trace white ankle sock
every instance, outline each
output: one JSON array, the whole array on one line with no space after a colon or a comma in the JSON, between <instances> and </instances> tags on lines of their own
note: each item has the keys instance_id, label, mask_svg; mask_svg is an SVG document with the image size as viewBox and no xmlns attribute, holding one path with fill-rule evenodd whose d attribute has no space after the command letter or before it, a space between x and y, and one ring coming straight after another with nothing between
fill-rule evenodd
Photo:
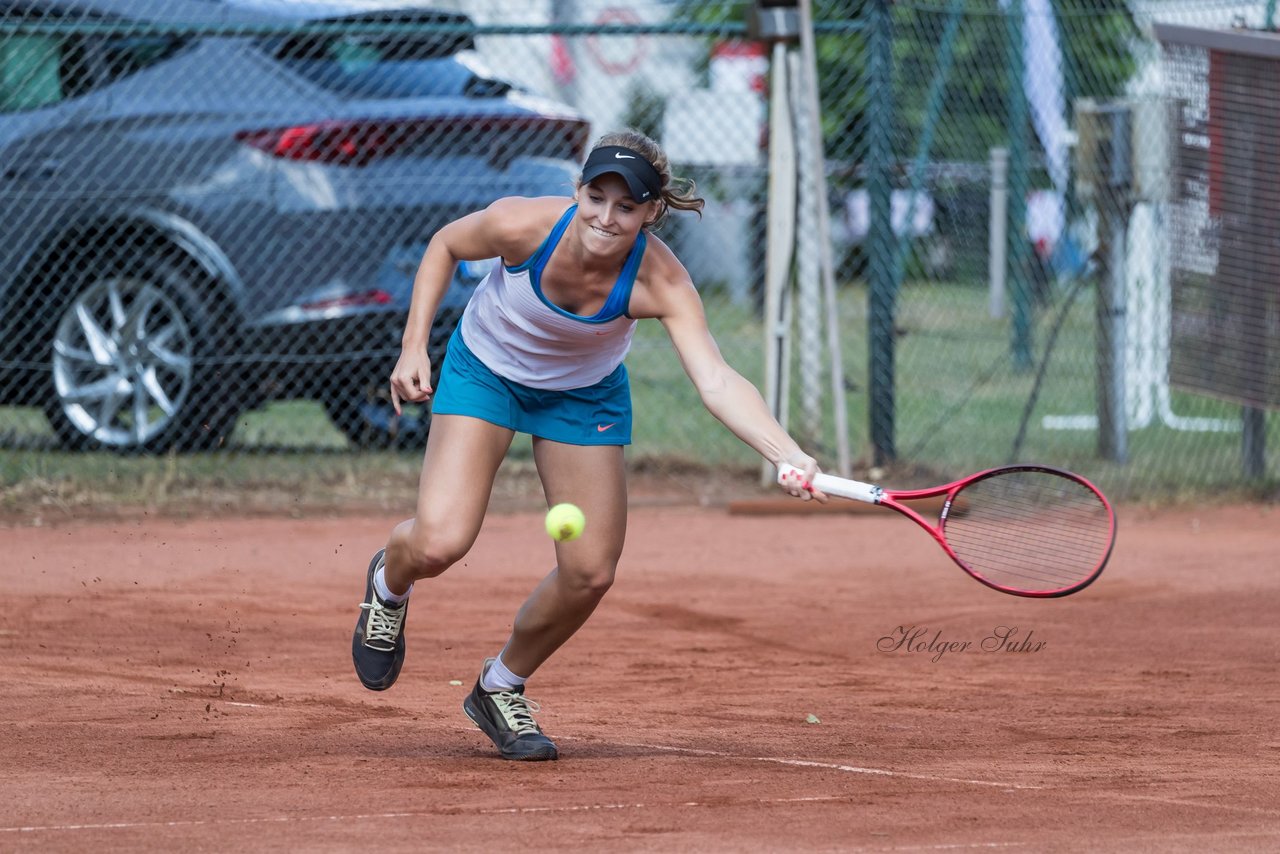
<instances>
[{"instance_id":1,"label":"white ankle sock","mask_svg":"<svg viewBox=\"0 0 1280 854\"><path fill-rule=\"evenodd\" d=\"M491 693L510 690L523 687L526 679L515 674L506 667L499 656L482 676L481 681L481 688L485 691Z\"/></svg>"},{"instance_id":2,"label":"white ankle sock","mask_svg":"<svg viewBox=\"0 0 1280 854\"><path fill-rule=\"evenodd\" d=\"M398 595L391 592L388 587L385 578L385 566L380 566L375 572L373 581L376 593L382 601L395 604L399 604L407 600L412 590L412 584L409 588L403 595Z\"/></svg>"}]
</instances>

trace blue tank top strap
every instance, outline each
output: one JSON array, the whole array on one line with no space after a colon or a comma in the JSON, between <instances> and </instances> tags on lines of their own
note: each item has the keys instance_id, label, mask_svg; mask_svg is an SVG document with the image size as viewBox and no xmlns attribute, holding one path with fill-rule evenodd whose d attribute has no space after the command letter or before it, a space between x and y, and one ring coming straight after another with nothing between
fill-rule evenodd
<instances>
[{"instance_id":1,"label":"blue tank top strap","mask_svg":"<svg viewBox=\"0 0 1280 854\"><path fill-rule=\"evenodd\" d=\"M541 274L578 208L575 203L566 210L551 232L529 259L516 266L507 266L507 271L514 273L529 271L533 289L541 301L562 315L593 323L603 323L627 314L630 298L647 243L646 232L640 232L610 293L600 311L589 317L574 315L548 301L541 289Z\"/></svg>"},{"instance_id":2,"label":"blue tank top strap","mask_svg":"<svg viewBox=\"0 0 1280 854\"><path fill-rule=\"evenodd\" d=\"M646 233L642 230L638 235L634 245L625 262L616 284L595 319L610 320L628 314L629 300L647 243Z\"/></svg>"},{"instance_id":3,"label":"blue tank top strap","mask_svg":"<svg viewBox=\"0 0 1280 854\"><path fill-rule=\"evenodd\" d=\"M530 257L520 264L506 267L511 272L521 272L525 270L530 270L539 274L547 262L569 224L577 208L576 202L566 210L548 235Z\"/></svg>"}]
</instances>

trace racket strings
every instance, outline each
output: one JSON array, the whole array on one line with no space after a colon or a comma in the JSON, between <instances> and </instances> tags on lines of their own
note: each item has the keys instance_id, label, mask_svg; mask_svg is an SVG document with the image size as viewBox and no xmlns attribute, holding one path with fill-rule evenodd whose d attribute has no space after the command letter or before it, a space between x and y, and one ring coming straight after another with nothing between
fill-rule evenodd
<instances>
[{"instance_id":1,"label":"racket strings","mask_svg":"<svg viewBox=\"0 0 1280 854\"><path fill-rule=\"evenodd\" d=\"M954 498L943 522L945 539L959 560L975 573L998 586L1030 592L1049 592L1074 587L1097 573L1110 551L1112 531L1111 514L1103 500L1086 484L1054 472L1035 470L1010 470L966 485Z\"/></svg>"}]
</instances>

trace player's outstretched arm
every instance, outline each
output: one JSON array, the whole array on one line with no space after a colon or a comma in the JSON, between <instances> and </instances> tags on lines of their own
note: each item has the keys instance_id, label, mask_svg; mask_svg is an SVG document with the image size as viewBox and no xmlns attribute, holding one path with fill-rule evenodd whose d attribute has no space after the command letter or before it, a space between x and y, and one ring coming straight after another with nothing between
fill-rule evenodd
<instances>
[{"instance_id":1,"label":"player's outstretched arm","mask_svg":"<svg viewBox=\"0 0 1280 854\"><path fill-rule=\"evenodd\" d=\"M792 494L805 499L812 497L825 502L828 497L814 486L814 479L819 470L816 459L804 452L773 416L757 388L743 377L725 361L709 329L700 298L686 274L683 282L676 279L657 286L661 293L661 312L659 316L671 339L686 372L697 389L704 406L734 434L776 466L785 463L803 471L805 477L782 483L783 488Z\"/></svg>"}]
</instances>

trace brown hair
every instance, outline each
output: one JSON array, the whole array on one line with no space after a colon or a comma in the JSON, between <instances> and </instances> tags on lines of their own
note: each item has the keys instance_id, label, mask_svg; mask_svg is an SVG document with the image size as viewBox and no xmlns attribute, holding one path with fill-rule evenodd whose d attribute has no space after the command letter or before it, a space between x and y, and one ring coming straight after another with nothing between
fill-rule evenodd
<instances>
[{"instance_id":1,"label":"brown hair","mask_svg":"<svg viewBox=\"0 0 1280 854\"><path fill-rule=\"evenodd\" d=\"M606 134L599 139L591 151L606 146L621 146L632 150L643 156L660 175L662 186L659 198L659 211L656 217L646 228L652 230L664 221L670 209L694 211L700 216L705 203L704 199L696 196L696 185L691 179L677 178L672 175L670 161L658 143L643 133L630 129Z\"/></svg>"}]
</instances>

